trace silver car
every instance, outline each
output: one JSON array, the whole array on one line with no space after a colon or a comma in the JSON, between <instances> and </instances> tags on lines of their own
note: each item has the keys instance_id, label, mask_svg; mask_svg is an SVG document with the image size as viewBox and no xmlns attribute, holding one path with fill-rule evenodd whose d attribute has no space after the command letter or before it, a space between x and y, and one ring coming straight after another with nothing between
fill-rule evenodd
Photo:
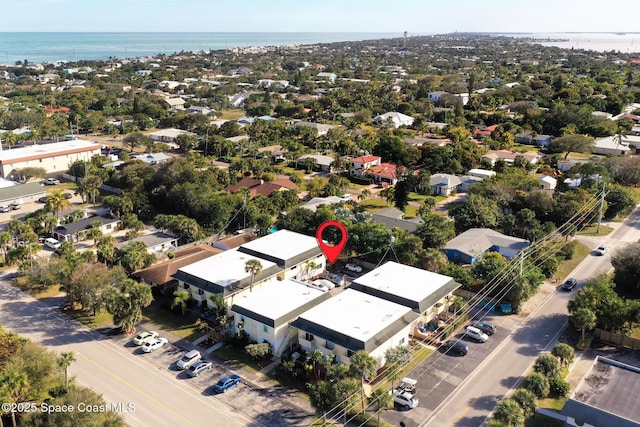
<instances>
[{"instance_id":1,"label":"silver car","mask_svg":"<svg viewBox=\"0 0 640 427\"><path fill-rule=\"evenodd\" d=\"M212 368L212 362L201 360L193 365L188 369L186 371L190 377L196 377L201 373Z\"/></svg>"}]
</instances>

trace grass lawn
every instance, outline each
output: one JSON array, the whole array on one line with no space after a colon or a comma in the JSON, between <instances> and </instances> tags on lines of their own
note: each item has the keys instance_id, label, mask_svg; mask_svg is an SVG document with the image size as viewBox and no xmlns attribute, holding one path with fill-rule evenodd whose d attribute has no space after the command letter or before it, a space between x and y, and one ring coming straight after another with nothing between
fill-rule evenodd
<instances>
[{"instance_id":1,"label":"grass lawn","mask_svg":"<svg viewBox=\"0 0 640 427\"><path fill-rule=\"evenodd\" d=\"M236 120L246 116L246 112L242 109L230 109L228 110L223 110L220 112L219 119L232 120Z\"/></svg>"},{"instance_id":2,"label":"grass lawn","mask_svg":"<svg viewBox=\"0 0 640 427\"><path fill-rule=\"evenodd\" d=\"M567 158L567 160L569 160L573 158L584 159L588 159L595 155L591 153L585 153L571 152Z\"/></svg>"},{"instance_id":3,"label":"grass lawn","mask_svg":"<svg viewBox=\"0 0 640 427\"><path fill-rule=\"evenodd\" d=\"M545 398L547 399L542 399L538 401L538 407L547 409L551 410L560 411L563 407L567 400L567 398L561 398L557 399L549 398Z\"/></svg>"},{"instance_id":4,"label":"grass lawn","mask_svg":"<svg viewBox=\"0 0 640 427\"><path fill-rule=\"evenodd\" d=\"M157 325L161 328L184 339L191 340L200 337L203 333L196 330L195 319L189 312L184 316L172 311L167 308L169 303L167 298L157 297L148 308L143 309L143 319L147 320Z\"/></svg>"},{"instance_id":5,"label":"grass lawn","mask_svg":"<svg viewBox=\"0 0 640 427\"><path fill-rule=\"evenodd\" d=\"M566 260L561 263L560 264L557 271L554 275L552 279L557 281L562 280L570 274L577 266L582 260L590 254L591 250L586 246L580 243L578 243L575 250L573 258L570 260Z\"/></svg>"},{"instance_id":6,"label":"grass lawn","mask_svg":"<svg viewBox=\"0 0 640 427\"><path fill-rule=\"evenodd\" d=\"M584 228L584 229L577 233L577 234L587 236L605 236L609 234L613 231L613 228L603 225L601 225L599 234L596 230L597 230L597 225L591 225Z\"/></svg>"},{"instance_id":7,"label":"grass lawn","mask_svg":"<svg viewBox=\"0 0 640 427\"><path fill-rule=\"evenodd\" d=\"M565 424L562 421L549 417L539 413L535 413L532 417L528 418L525 423L525 427L561 427Z\"/></svg>"},{"instance_id":8,"label":"grass lawn","mask_svg":"<svg viewBox=\"0 0 640 427\"><path fill-rule=\"evenodd\" d=\"M412 206L406 206L405 209L405 213L404 218L406 219L418 217L417 212L419 208Z\"/></svg>"},{"instance_id":9,"label":"grass lawn","mask_svg":"<svg viewBox=\"0 0 640 427\"><path fill-rule=\"evenodd\" d=\"M406 376L415 368L430 356L435 351L433 349L417 342L416 342L413 355L411 362L400 371L394 381L394 385L398 384L399 380ZM372 387L373 388L379 388L381 387L386 390L391 389L392 383L390 379L388 379L384 372L382 372L379 381L374 381Z\"/></svg>"},{"instance_id":10,"label":"grass lawn","mask_svg":"<svg viewBox=\"0 0 640 427\"><path fill-rule=\"evenodd\" d=\"M371 185L357 184L359 183L350 182L348 186L348 188L359 190L363 190L371 187L369 186Z\"/></svg>"},{"instance_id":11,"label":"grass lawn","mask_svg":"<svg viewBox=\"0 0 640 427\"><path fill-rule=\"evenodd\" d=\"M113 324L113 317L111 314L104 310L99 311L96 316L92 316L91 313L86 312L77 310L67 312L67 313L82 323L91 328L96 328L107 325Z\"/></svg>"},{"instance_id":12,"label":"grass lawn","mask_svg":"<svg viewBox=\"0 0 640 427\"><path fill-rule=\"evenodd\" d=\"M258 372L263 368L271 363L271 359L266 359L262 361L257 361L250 357L247 353L236 347L231 345L226 344L214 352L215 354L223 359L238 365L254 373Z\"/></svg>"},{"instance_id":13,"label":"grass lawn","mask_svg":"<svg viewBox=\"0 0 640 427\"><path fill-rule=\"evenodd\" d=\"M366 211L371 212L376 212L382 209L393 206L389 204L383 199L367 199L360 202L360 206L362 206Z\"/></svg>"}]
</instances>

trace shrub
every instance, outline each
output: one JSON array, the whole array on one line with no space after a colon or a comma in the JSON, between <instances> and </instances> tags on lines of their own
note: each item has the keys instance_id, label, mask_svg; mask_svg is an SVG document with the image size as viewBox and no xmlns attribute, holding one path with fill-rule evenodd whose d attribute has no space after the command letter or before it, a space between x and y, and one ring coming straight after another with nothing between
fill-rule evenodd
<instances>
[{"instance_id":1,"label":"shrub","mask_svg":"<svg viewBox=\"0 0 640 427\"><path fill-rule=\"evenodd\" d=\"M511 397L522 409L525 417L527 418L533 415L537 408L537 399L535 395L532 391L522 388L520 388L515 391Z\"/></svg>"},{"instance_id":2,"label":"shrub","mask_svg":"<svg viewBox=\"0 0 640 427\"><path fill-rule=\"evenodd\" d=\"M534 367L535 371L543 374L548 378L553 377L558 375L560 371L560 367L558 359L554 355L550 354L541 354L536 360Z\"/></svg>"},{"instance_id":3,"label":"shrub","mask_svg":"<svg viewBox=\"0 0 640 427\"><path fill-rule=\"evenodd\" d=\"M550 396L556 398L560 398L565 397L569 394L570 388L569 383L559 376L556 376L549 379L550 392Z\"/></svg>"},{"instance_id":4,"label":"shrub","mask_svg":"<svg viewBox=\"0 0 640 427\"><path fill-rule=\"evenodd\" d=\"M245 351L254 359L261 359L265 357L270 354L270 343L262 343L260 344L250 344L245 347Z\"/></svg>"},{"instance_id":5,"label":"shrub","mask_svg":"<svg viewBox=\"0 0 640 427\"><path fill-rule=\"evenodd\" d=\"M518 403L510 399L499 402L495 409L494 418L499 421L503 423L507 426L519 427L524 425L525 419L524 413L522 409Z\"/></svg>"},{"instance_id":6,"label":"shrub","mask_svg":"<svg viewBox=\"0 0 640 427\"><path fill-rule=\"evenodd\" d=\"M548 396L550 388L548 379L543 375L537 372L531 374L526 377L523 383L523 387L528 390L532 392L539 398L544 398Z\"/></svg>"},{"instance_id":7,"label":"shrub","mask_svg":"<svg viewBox=\"0 0 640 427\"><path fill-rule=\"evenodd\" d=\"M555 345L550 353L559 359L561 366L566 366L573 362L575 357L575 353L573 348L567 344L562 343Z\"/></svg>"},{"instance_id":8,"label":"shrub","mask_svg":"<svg viewBox=\"0 0 640 427\"><path fill-rule=\"evenodd\" d=\"M577 245L577 241L570 241L562 246L558 252L557 257L561 260L572 260L575 253L575 250Z\"/></svg>"}]
</instances>

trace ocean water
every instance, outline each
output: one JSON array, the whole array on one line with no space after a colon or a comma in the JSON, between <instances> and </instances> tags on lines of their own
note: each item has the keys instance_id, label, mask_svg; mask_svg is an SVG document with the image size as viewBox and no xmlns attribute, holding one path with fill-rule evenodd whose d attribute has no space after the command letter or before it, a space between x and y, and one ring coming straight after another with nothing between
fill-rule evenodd
<instances>
[{"instance_id":1,"label":"ocean water","mask_svg":"<svg viewBox=\"0 0 640 427\"><path fill-rule=\"evenodd\" d=\"M523 37L536 39L535 43L545 46L553 46L566 49L587 50L602 52L608 52L635 53L640 52L640 33L634 33L522 33L518 34L510 33L500 35L515 37Z\"/></svg>"},{"instance_id":2,"label":"ocean water","mask_svg":"<svg viewBox=\"0 0 640 427\"><path fill-rule=\"evenodd\" d=\"M95 60L114 58L126 58L189 51L194 52L252 46L274 46L367 40L402 37L402 33L296 33L290 32L280 33L135 33L21 33L0 32L0 64L9 64L26 60L36 63L62 61Z\"/></svg>"}]
</instances>

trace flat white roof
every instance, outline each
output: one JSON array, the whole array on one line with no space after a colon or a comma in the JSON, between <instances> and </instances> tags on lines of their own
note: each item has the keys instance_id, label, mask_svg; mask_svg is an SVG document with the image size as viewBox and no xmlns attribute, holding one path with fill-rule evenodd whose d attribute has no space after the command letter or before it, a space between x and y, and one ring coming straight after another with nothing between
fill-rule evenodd
<instances>
[{"instance_id":1,"label":"flat white roof","mask_svg":"<svg viewBox=\"0 0 640 427\"><path fill-rule=\"evenodd\" d=\"M325 292L309 287L302 283L291 280L284 280L270 283L257 289L234 300L234 306L238 306L270 319L278 319L288 314L311 301L315 299L323 296Z\"/></svg>"},{"instance_id":2,"label":"flat white roof","mask_svg":"<svg viewBox=\"0 0 640 427\"><path fill-rule=\"evenodd\" d=\"M92 149L99 150L102 146L93 141L77 139L60 142L36 145L30 145L18 148L13 148L9 150L0 151L0 161L4 162L29 157L46 157L57 153L74 150L89 151Z\"/></svg>"},{"instance_id":3,"label":"flat white roof","mask_svg":"<svg viewBox=\"0 0 640 427\"><path fill-rule=\"evenodd\" d=\"M393 323L412 311L410 308L348 288L339 294L330 298L302 314L299 317L360 341L365 342L379 333Z\"/></svg>"},{"instance_id":4,"label":"flat white roof","mask_svg":"<svg viewBox=\"0 0 640 427\"><path fill-rule=\"evenodd\" d=\"M277 265L273 263L235 250L229 250L178 269L191 275L216 284L223 287L231 285L242 279L249 278L250 274L245 271L246 262L253 259L259 260L262 265L262 271Z\"/></svg>"},{"instance_id":5,"label":"flat white roof","mask_svg":"<svg viewBox=\"0 0 640 427\"><path fill-rule=\"evenodd\" d=\"M353 281L364 286L402 297L412 301L420 302L427 297L451 281L451 277L394 262L390 261Z\"/></svg>"},{"instance_id":6,"label":"flat white roof","mask_svg":"<svg viewBox=\"0 0 640 427\"><path fill-rule=\"evenodd\" d=\"M244 244L240 246L257 253L265 254L277 259L288 260L311 250L318 248L316 238L287 230L280 230L276 232Z\"/></svg>"}]
</instances>

